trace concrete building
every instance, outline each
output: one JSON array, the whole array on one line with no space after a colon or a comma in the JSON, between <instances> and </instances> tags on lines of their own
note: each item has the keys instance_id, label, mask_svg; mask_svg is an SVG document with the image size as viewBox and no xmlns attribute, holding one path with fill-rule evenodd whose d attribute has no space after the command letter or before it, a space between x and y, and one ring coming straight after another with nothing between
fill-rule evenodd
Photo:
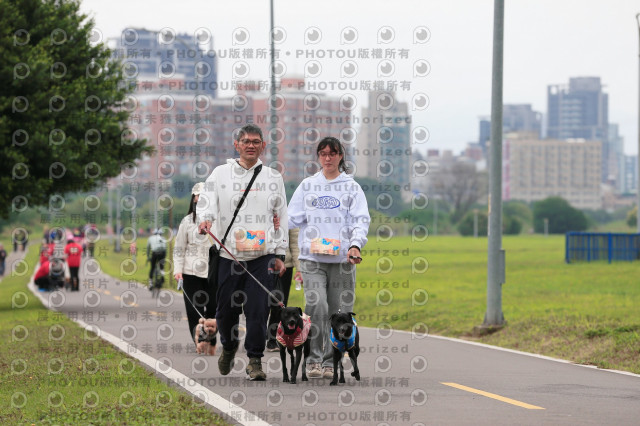
<instances>
[{"instance_id":1,"label":"concrete building","mask_svg":"<svg viewBox=\"0 0 640 426\"><path fill-rule=\"evenodd\" d=\"M542 137L542 113L533 110L531 104L503 104L503 135L508 133L517 132L528 132L535 133L538 137ZM487 149L491 136L491 122L489 117L481 117L479 124L479 137L478 142L486 157L488 154Z\"/></svg>"},{"instance_id":2,"label":"concrete building","mask_svg":"<svg viewBox=\"0 0 640 426\"><path fill-rule=\"evenodd\" d=\"M267 164L278 168L286 182L298 182L319 170L315 150L318 142L325 136L334 136L343 141L347 151L347 160L353 162L353 147L357 134L351 129L351 111L340 107L341 99L304 91L304 81L300 79L282 79L275 99L276 119L275 129L271 134L270 95L258 82L242 82L237 84L237 94L229 98L212 98L198 94L200 102L196 103L192 94L169 92L166 88L181 81L155 79L140 86L132 97L135 101L128 126L141 138L146 138L149 144L155 147L157 154L151 159L143 159L139 165L138 179L169 179L176 175L186 175L195 180L205 179L215 167L236 156L233 143L237 130L247 123L254 123L263 130L264 139L268 145L262 159Z\"/></svg>"},{"instance_id":3,"label":"concrete building","mask_svg":"<svg viewBox=\"0 0 640 426\"><path fill-rule=\"evenodd\" d=\"M602 142L601 182L609 182L609 170L611 149L609 143L608 94L603 92L603 86L599 77L578 77L569 79L569 85L548 85L547 138L552 139L583 139L592 141L596 140Z\"/></svg>"},{"instance_id":4,"label":"concrete building","mask_svg":"<svg viewBox=\"0 0 640 426\"><path fill-rule=\"evenodd\" d=\"M368 97L368 107L362 109L360 130L358 134L355 155L356 153L357 176L373 178L381 182L405 185L410 181L412 152L411 146L412 138L422 138L422 134L412 135L411 116L408 111L407 103L397 101L394 92L384 91L370 91ZM419 132L423 129L415 129Z\"/></svg>"},{"instance_id":5,"label":"concrete building","mask_svg":"<svg viewBox=\"0 0 640 426\"><path fill-rule=\"evenodd\" d=\"M519 133L505 135L503 146L503 200L520 200L528 202L541 200L551 196L561 196L573 206L580 209L598 209L602 207L600 172L602 149L601 142L580 139L559 140L555 139L539 140L535 134Z\"/></svg>"},{"instance_id":6,"label":"concrete building","mask_svg":"<svg viewBox=\"0 0 640 426\"><path fill-rule=\"evenodd\" d=\"M237 102L246 103L246 109L233 112L233 122L238 128L250 121L258 125L264 130L265 140L268 144L263 160L268 164L277 161L276 165L282 174L285 182L298 183L319 170L316 153L317 144L323 137L332 136L342 141L345 147L347 164L352 174L355 167L353 155L357 134L352 128L352 120L351 109L345 107L343 99L316 92L306 91L304 78L282 78L279 84L274 102L276 110L276 121L274 133L270 135L271 120L269 106L271 94L256 87L249 87L238 91Z\"/></svg>"},{"instance_id":7,"label":"concrete building","mask_svg":"<svg viewBox=\"0 0 640 426\"><path fill-rule=\"evenodd\" d=\"M621 193L626 194L633 194L637 193L638 174L637 165L637 156L625 155L623 160L622 179L622 184Z\"/></svg>"},{"instance_id":8,"label":"concrete building","mask_svg":"<svg viewBox=\"0 0 640 426\"><path fill-rule=\"evenodd\" d=\"M608 144L609 148L608 163L608 176L606 182L607 183L615 188L617 194L623 193L624 167L625 156L624 151L624 138L619 133L619 128L618 124L610 123L608 131Z\"/></svg>"},{"instance_id":9,"label":"concrete building","mask_svg":"<svg viewBox=\"0 0 640 426\"><path fill-rule=\"evenodd\" d=\"M176 82L176 86L172 87L174 92L198 93L205 94L213 98L217 96L218 83L217 74L217 59L213 49L213 37L208 33L206 38L196 34L178 33L171 29L167 28L157 31L140 28L127 28L121 33L121 37L108 39L108 45L112 50L113 57L121 61L125 77L141 82L162 79L169 79Z\"/></svg>"}]
</instances>

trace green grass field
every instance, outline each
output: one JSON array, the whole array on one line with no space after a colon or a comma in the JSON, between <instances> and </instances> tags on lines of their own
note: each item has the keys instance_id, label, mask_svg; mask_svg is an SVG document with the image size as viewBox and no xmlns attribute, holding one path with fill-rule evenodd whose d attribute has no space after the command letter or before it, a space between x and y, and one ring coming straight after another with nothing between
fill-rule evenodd
<instances>
[{"instance_id":1,"label":"green grass field","mask_svg":"<svg viewBox=\"0 0 640 426\"><path fill-rule=\"evenodd\" d=\"M412 241L410 237L397 237L387 241L371 239L363 251L364 262L358 267L355 310L359 325L374 327L381 326L476 340L484 343L571 360L575 362L640 373L640 281L640 262L607 264L603 262L566 265L564 261L564 236L529 236L506 236L503 240L507 260L506 281L502 288L503 312L508 325L500 332L479 338L470 337L473 327L482 324L486 309L487 275L487 238L429 237L423 241ZM108 253L105 241L105 253L96 255L106 273L118 275L121 262L128 257L126 250L118 254ZM144 265L144 255L138 255L138 270L132 277L145 283L149 265ZM292 290L289 305L304 306L303 292ZM144 241L140 240L137 247L144 247Z\"/></svg>"},{"instance_id":2,"label":"green grass field","mask_svg":"<svg viewBox=\"0 0 640 426\"><path fill-rule=\"evenodd\" d=\"M0 333L4 338L4 344L0 346L0 424L147 424L225 424L222 420L185 393L167 385L126 355L69 320L65 316L45 309L39 300L25 287L37 261L36 251L32 245L26 258L29 269L22 275L12 276L9 270L0 286Z\"/></svg>"}]
</instances>

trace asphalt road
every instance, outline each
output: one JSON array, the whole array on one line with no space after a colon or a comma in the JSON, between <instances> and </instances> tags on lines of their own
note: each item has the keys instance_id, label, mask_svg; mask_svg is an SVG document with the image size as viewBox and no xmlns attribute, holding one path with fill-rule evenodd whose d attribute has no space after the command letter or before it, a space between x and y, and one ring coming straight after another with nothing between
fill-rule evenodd
<instances>
[{"instance_id":1,"label":"asphalt road","mask_svg":"<svg viewBox=\"0 0 640 426\"><path fill-rule=\"evenodd\" d=\"M464 424L485 425L541 424L560 425L640 425L640 376L601 370L491 347L416 333L361 328L361 353L358 360L362 378L358 383L347 373L351 371L350 361L345 361L347 383L330 387L329 380L317 379L302 383L298 372L298 384L282 383L279 353L265 353L262 364L268 376L267 382L252 382L245 379L246 354L241 346L232 374L222 377L217 370L217 356L196 355L190 338L181 294L164 290L156 301L147 289L134 283L122 282L102 274L94 263L88 262L81 268L82 288L78 293L58 292L46 295L46 302L71 317L113 335L112 339L133 356L137 356L162 379L172 386L206 388L216 394L216 411L232 422L252 424L246 410L268 423L286 425L374 425Z\"/></svg>"}]
</instances>

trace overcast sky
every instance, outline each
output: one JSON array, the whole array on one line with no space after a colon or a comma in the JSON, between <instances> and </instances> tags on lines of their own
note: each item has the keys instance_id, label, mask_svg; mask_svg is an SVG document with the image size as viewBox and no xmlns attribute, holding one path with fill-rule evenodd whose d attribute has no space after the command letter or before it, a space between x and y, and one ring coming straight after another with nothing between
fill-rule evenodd
<instances>
[{"instance_id":1,"label":"overcast sky","mask_svg":"<svg viewBox=\"0 0 640 426\"><path fill-rule=\"evenodd\" d=\"M468 143L478 139L478 116L490 115L493 8L493 0L352 1L344 0L307 1L301 0L275 0L275 25L283 30L284 40L276 45L288 75L304 75L316 60L321 72L307 79L329 87L334 82L373 81L411 81L410 90L398 89L398 97L412 106L415 97L425 93L429 98L428 108L413 110L414 126L426 126L431 133L430 140L419 148L429 147L459 151ZM505 14L504 103L530 103L536 111L546 114L546 92L548 84L566 84L571 76L600 76L609 94L609 121L620 125L626 153L635 154L638 150L638 29L634 14L640 12L640 2L629 0L506 0ZM229 59L228 49L269 49L269 2L265 0L184 0L173 2L142 0L83 0L81 9L92 16L104 39L118 36L127 27L144 27L155 30L169 28L193 34L198 28L207 28L213 36L215 49L228 54L218 62L219 81L228 82L234 79L233 67L243 60L249 68L247 78L268 81L268 59ZM355 68L346 58L329 58L330 50L374 49L395 49L396 58L354 58ZM358 100L358 108L366 105L365 90L323 90L334 95L352 93ZM431 66L428 75L421 75L425 60ZM222 91L221 96L233 96L233 91ZM420 38L428 34L428 42Z\"/></svg>"}]
</instances>

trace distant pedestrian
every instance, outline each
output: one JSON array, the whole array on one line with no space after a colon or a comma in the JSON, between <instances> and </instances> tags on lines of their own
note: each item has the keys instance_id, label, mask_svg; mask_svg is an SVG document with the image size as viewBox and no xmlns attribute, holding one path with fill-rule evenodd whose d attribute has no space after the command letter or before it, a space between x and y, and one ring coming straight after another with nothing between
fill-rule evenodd
<instances>
[{"instance_id":1,"label":"distant pedestrian","mask_svg":"<svg viewBox=\"0 0 640 426\"><path fill-rule=\"evenodd\" d=\"M0 243L0 276L4 276L5 268L7 253L5 249L4 248L3 244Z\"/></svg>"},{"instance_id":2,"label":"distant pedestrian","mask_svg":"<svg viewBox=\"0 0 640 426\"><path fill-rule=\"evenodd\" d=\"M136 262L137 250L137 245L136 241L134 241L130 244L129 249L129 254L131 257L134 263Z\"/></svg>"},{"instance_id":3,"label":"distant pedestrian","mask_svg":"<svg viewBox=\"0 0 640 426\"><path fill-rule=\"evenodd\" d=\"M50 272L50 261L47 259L42 263L34 276L34 282L40 291L51 291L52 287L52 284L49 276Z\"/></svg>"},{"instance_id":4,"label":"distant pedestrian","mask_svg":"<svg viewBox=\"0 0 640 426\"><path fill-rule=\"evenodd\" d=\"M64 251L69 269L70 277L71 291L79 291L79 275L78 273L81 262L82 252L82 246L74 241L73 239L69 239Z\"/></svg>"}]
</instances>

